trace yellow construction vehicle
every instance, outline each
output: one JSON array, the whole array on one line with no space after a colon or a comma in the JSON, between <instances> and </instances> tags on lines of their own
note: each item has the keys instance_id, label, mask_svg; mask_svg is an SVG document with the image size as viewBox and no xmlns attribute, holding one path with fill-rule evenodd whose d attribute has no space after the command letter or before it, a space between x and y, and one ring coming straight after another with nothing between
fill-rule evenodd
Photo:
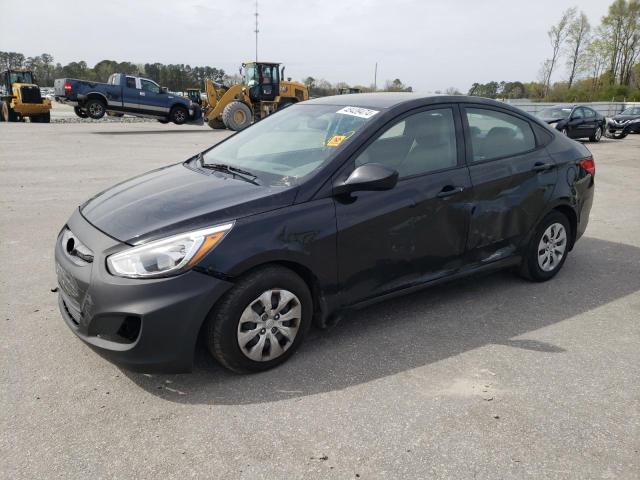
<instances>
[{"instance_id":1,"label":"yellow construction vehicle","mask_svg":"<svg viewBox=\"0 0 640 480\"><path fill-rule=\"evenodd\" d=\"M51 100L42 98L39 86L36 83L32 72L27 70L7 70L2 73L2 82L5 92L0 98L2 105L2 120L10 122L24 121L25 118L29 117L31 122L50 123Z\"/></svg>"},{"instance_id":2,"label":"yellow construction vehicle","mask_svg":"<svg viewBox=\"0 0 640 480\"><path fill-rule=\"evenodd\" d=\"M284 73L284 67L280 68L280 63L260 62L245 62L241 69L243 80L241 84L226 86L207 79L206 84L206 99L204 107L204 119L211 128L218 129L227 128L236 131L244 129L254 121L260 120L278 109L309 98L308 88L303 83L293 82L289 79L283 81Z\"/></svg>"}]
</instances>

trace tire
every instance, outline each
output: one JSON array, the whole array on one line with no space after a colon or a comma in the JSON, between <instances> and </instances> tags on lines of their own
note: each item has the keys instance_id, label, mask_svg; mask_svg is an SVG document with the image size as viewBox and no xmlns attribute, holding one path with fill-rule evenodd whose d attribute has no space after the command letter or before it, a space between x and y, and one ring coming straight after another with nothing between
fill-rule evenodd
<instances>
[{"instance_id":1,"label":"tire","mask_svg":"<svg viewBox=\"0 0 640 480\"><path fill-rule=\"evenodd\" d=\"M84 109L89 118L97 120L103 118L106 112L106 107L104 102L99 99L94 98L89 100L85 103Z\"/></svg>"},{"instance_id":2,"label":"tire","mask_svg":"<svg viewBox=\"0 0 640 480\"><path fill-rule=\"evenodd\" d=\"M599 125L593 135L589 137L589 141L591 142L595 142L595 143L599 142L602 136L602 127L600 126Z\"/></svg>"},{"instance_id":3,"label":"tire","mask_svg":"<svg viewBox=\"0 0 640 480\"><path fill-rule=\"evenodd\" d=\"M520 275L531 281L540 282L549 280L555 276L563 266L569 252L569 244L572 237L572 231L567 216L557 211L553 211L544 217L538 226L528 246L521 265ZM558 259L558 252L562 253ZM553 242L548 241L553 238Z\"/></svg>"},{"instance_id":4,"label":"tire","mask_svg":"<svg viewBox=\"0 0 640 480\"><path fill-rule=\"evenodd\" d=\"M223 121L216 118L209 121L208 122L209 127L216 130L221 129L226 129L226 127Z\"/></svg>"},{"instance_id":5,"label":"tire","mask_svg":"<svg viewBox=\"0 0 640 480\"><path fill-rule=\"evenodd\" d=\"M2 107L2 116L4 121L7 122L18 122L20 119L18 114L10 107L9 102L3 102Z\"/></svg>"},{"instance_id":6,"label":"tire","mask_svg":"<svg viewBox=\"0 0 640 480\"><path fill-rule=\"evenodd\" d=\"M158 119L158 122L162 124L168 124L169 122L169 120L165 119Z\"/></svg>"},{"instance_id":7,"label":"tire","mask_svg":"<svg viewBox=\"0 0 640 480\"><path fill-rule=\"evenodd\" d=\"M86 111L77 106L75 106L74 109L75 114L80 118L84 118L82 119L88 118L88 115Z\"/></svg>"},{"instance_id":8,"label":"tire","mask_svg":"<svg viewBox=\"0 0 640 480\"><path fill-rule=\"evenodd\" d=\"M251 109L245 104L239 101L233 101L225 107L222 113L222 120L224 124L229 130L239 131L245 129L251 124L253 116Z\"/></svg>"},{"instance_id":9,"label":"tire","mask_svg":"<svg viewBox=\"0 0 640 480\"><path fill-rule=\"evenodd\" d=\"M266 266L252 272L237 281L236 285L221 299L206 319L205 342L212 356L224 367L238 373L249 373L263 371L274 367L286 361L300 345L312 322L313 302L310 292L305 282L291 270L278 266ZM278 320L279 313L284 312L293 316L286 320ZM270 309L265 312L262 300L271 301ZM272 341L277 341L279 346L278 351L272 351ZM284 300L279 292L287 291L288 301ZM242 317L248 320L241 322ZM272 308L276 302L276 309Z\"/></svg>"},{"instance_id":10,"label":"tire","mask_svg":"<svg viewBox=\"0 0 640 480\"><path fill-rule=\"evenodd\" d=\"M188 111L185 107L180 105L175 105L171 110L169 117L172 122L178 125L182 125L188 120L189 116Z\"/></svg>"}]
</instances>

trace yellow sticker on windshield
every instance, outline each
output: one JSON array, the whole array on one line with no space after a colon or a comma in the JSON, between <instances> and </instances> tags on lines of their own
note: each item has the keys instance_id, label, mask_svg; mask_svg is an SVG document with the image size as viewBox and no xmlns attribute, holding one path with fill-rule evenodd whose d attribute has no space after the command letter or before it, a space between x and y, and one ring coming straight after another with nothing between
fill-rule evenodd
<instances>
[{"instance_id":1,"label":"yellow sticker on windshield","mask_svg":"<svg viewBox=\"0 0 640 480\"><path fill-rule=\"evenodd\" d=\"M330 147L335 147L339 146L342 142L348 138L347 135L335 135L327 141L326 145Z\"/></svg>"}]
</instances>

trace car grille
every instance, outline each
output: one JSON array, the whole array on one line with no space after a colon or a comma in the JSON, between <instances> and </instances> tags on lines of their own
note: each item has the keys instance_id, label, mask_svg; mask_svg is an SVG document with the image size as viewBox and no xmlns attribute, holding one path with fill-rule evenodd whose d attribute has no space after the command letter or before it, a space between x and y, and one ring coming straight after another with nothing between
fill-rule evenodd
<instances>
[{"instance_id":1,"label":"car grille","mask_svg":"<svg viewBox=\"0 0 640 480\"><path fill-rule=\"evenodd\" d=\"M20 89L22 103L42 103L42 99L39 87L35 86L22 86Z\"/></svg>"}]
</instances>

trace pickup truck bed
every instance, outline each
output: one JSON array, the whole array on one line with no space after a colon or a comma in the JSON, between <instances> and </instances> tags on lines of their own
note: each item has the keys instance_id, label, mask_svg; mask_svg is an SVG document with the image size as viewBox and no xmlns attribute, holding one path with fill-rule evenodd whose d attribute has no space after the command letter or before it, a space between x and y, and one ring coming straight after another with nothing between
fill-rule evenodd
<instances>
[{"instance_id":1,"label":"pickup truck bed","mask_svg":"<svg viewBox=\"0 0 640 480\"><path fill-rule=\"evenodd\" d=\"M59 102L73 105L77 115L83 118L89 117L95 119L102 118L105 113L122 114L145 117L155 118L164 123L171 121L177 124L203 124L201 107L188 99L168 92L151 80L124 74L113 74L107 83L96 82L78 79L66 78L56 79L54 83L55 99Z\"/></svg>"}]
</instances>

